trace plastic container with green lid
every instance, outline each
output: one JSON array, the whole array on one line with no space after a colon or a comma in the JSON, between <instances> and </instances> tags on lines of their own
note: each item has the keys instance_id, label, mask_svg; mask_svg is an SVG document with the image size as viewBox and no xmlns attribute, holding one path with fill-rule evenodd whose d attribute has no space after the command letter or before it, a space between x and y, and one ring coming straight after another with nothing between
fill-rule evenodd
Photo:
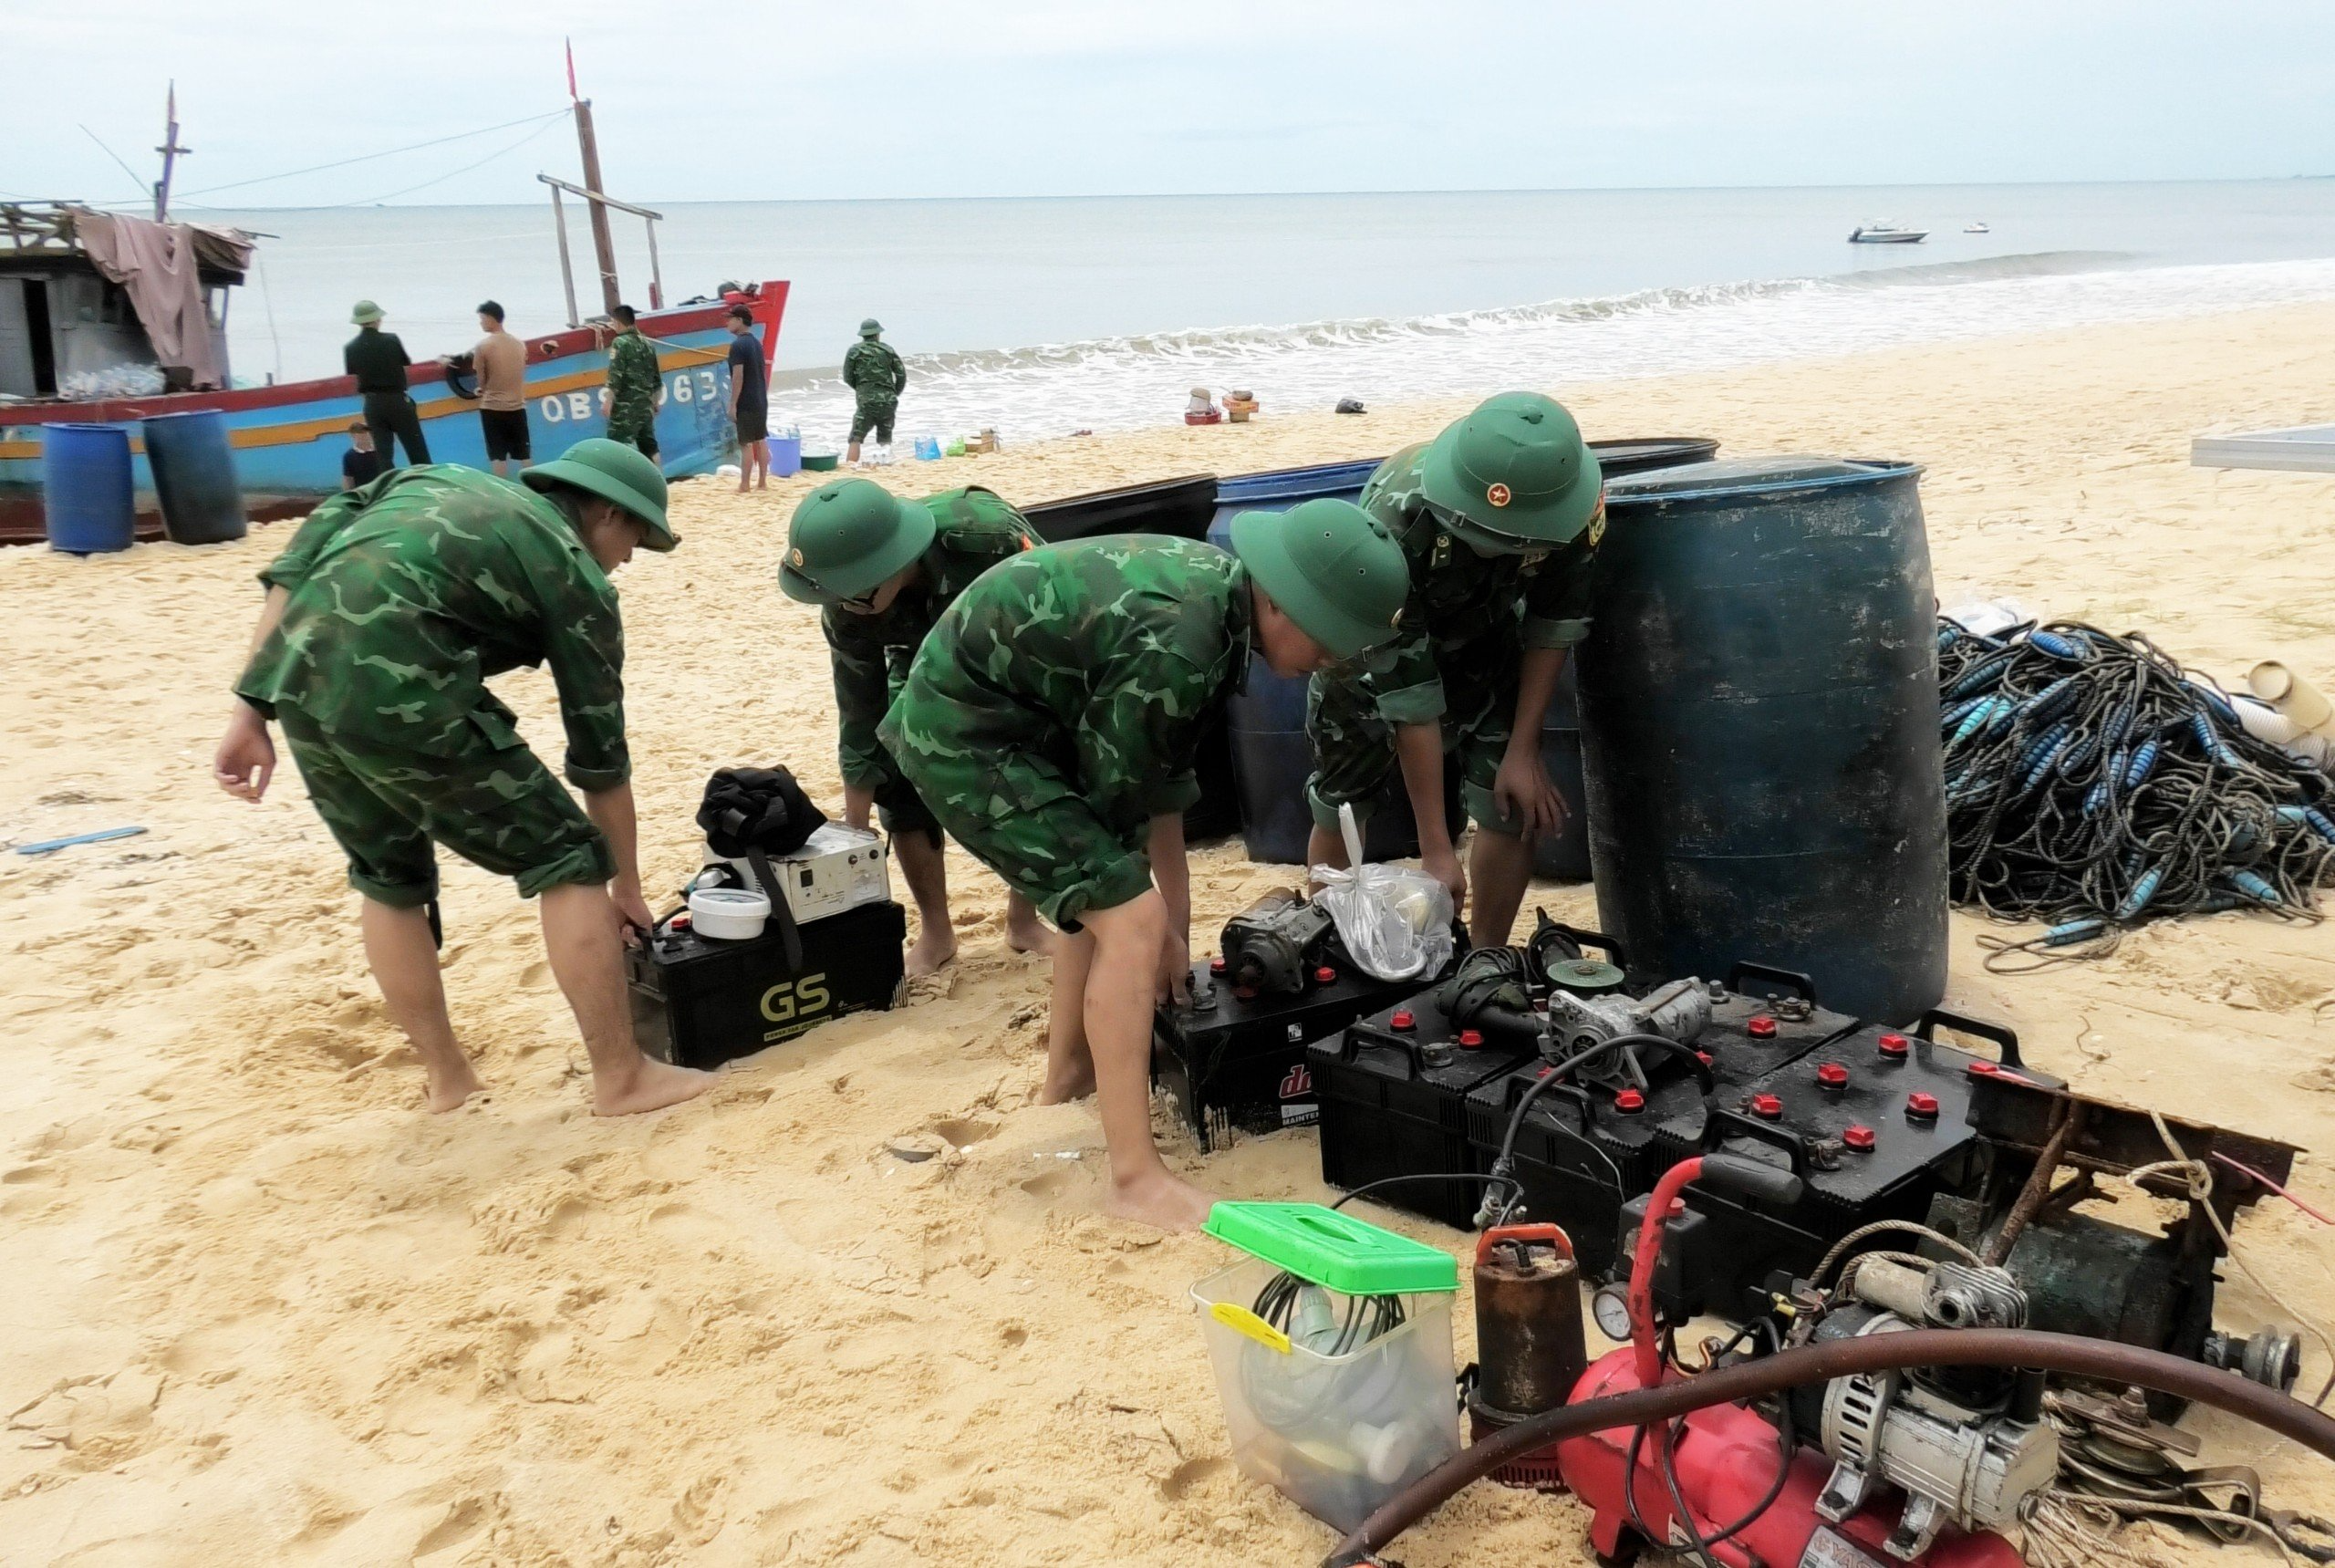
<instances>
[{"instance_id":1,"label":"plastic container with green lid","mask_svg":"<svg viewBox=\"0 0 2335 1568\"><path fill-rule=\"evenodd\" d=\"M1353 1529L1379 1504L1459 1450L1451 1326L1458 1269L1452 1255L1333 1210L1312 1204L1219 1202L1204 1229L1249 1255L1196 1284L1192 1291L1219 1386L1233 1456L1243 1473L1277 1488L1319 1519L1342 1531Z\"/></svg>"}]
</instances>

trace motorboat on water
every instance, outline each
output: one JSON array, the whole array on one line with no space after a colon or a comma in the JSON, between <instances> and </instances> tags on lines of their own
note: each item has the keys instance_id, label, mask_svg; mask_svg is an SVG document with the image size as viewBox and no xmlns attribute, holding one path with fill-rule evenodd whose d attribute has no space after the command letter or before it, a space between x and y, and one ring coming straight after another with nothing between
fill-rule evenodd
<instances>
[{"instance_id":1,"label":"motorboat on water","mask_svg":"<svg viewBox=\"0 0 2335 1568\"><path fill-rule=\"evenodd\" d=\"M1929 231L1915 229L1894 223L1876 223L1857 226L1849 236L1849 244L1916 244L1926 239Z\"/></svg>"},{"instance_id":2,"label":"motorboat on water","mask_svg":"<svg viewBox=\"0 0 2335 1568\"><path fill-rule=\"evenodd\" d=\"M1991 233L1990 225L1983 222L1973 222L1964 227L1962 232L1967 234L1986 234Z\"/></svg>"}]
</instances>

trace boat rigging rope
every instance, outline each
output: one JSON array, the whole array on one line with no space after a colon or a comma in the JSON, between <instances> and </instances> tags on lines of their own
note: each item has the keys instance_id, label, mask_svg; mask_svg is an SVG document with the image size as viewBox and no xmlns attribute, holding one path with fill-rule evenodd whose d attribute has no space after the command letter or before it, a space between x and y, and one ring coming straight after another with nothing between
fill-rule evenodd
<instances>
[{"instance_id":1,"label":"boat rigging rope","mask_svg":"<svg viewBox=\"0 0 2335 1568\"><path fill-rule=\"evenodd\" d=\"M1982 937L1990 971L2017 973L2076 958L2106 957L2124 932L2161 916L2253 908L2291 919L2318 920L2317 889L2335 877L2335 784L2309 763L2247 732L2227 696L2188 672L2139 633L2120 638L2078 621L2020 625L1991 637L1941 618L1937 637L1951 898L2001 921L2046 921L2045 933L2020 941Z\"/></svg>"}]
</instances>

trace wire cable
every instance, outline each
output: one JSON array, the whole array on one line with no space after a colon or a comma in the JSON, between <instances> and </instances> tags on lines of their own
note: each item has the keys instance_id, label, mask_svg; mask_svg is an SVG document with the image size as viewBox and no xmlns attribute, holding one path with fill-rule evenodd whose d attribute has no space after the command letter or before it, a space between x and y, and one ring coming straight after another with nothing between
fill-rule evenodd
<instances>
[{"instance_id":1,"label":"wire cable","mask_svg":"<svg viewBox=\"0 0 2335 1568\"><path fill-rule=\"evenodd\" d=\"M189 196L207 195L346 167L478 137L521 126L564 118L572 111L565 106L557 109L472 130L440 137L377 152L369 153L273 174L227 182L184 192Z\"/></svg>"}]
</instances>

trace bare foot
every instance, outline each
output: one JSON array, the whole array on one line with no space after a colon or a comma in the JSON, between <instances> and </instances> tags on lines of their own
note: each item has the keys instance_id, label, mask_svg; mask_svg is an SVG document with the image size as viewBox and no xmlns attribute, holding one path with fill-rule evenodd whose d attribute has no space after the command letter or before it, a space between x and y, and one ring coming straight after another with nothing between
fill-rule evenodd
<instances>
[{"instance_id":1,"label":"bare foot","mask_svg":"<svg viewBox=\"0 0 2335 1568\"><path fill-rule=\"evenodd\" d=\"M594 1115L612 1116L645 1113L680 1104L706 1092L714 1083L714 1075L641 1056L634 1072L621 1075L594 1075Z\"/></svg>"},{"instance_id":2,"label":"bare foot","mask_svg":"<svg viewBox=\"0 0 2335 1568\"><path fill-rule=\"evenodd\" d=\"M1039 1093L1037 1103L1041 1105L1063 1104L1086 1098L1095 1094L1097 1085L1091 1056L1083 1058L1077 1068L1069 1070L1058 1079L1051 1069Z\"/></svg>"},{"instance_id":3,"label":"bare foot","mask_svg":"<svg viewBox=\"0 0 2335 1568\"><path fill-rule=\"evenodd\" d=\"M1055 952L1059 944L1059 934L1032 912L1025 919L1008 919L1006 931L1009 946L1013 951L1051 956Z\"/></svg>"},{"instance_id":4,"label":"bare foot","mask_svg":"<svg viewBox=\"0 0 2335 1568\"><path fill-rule=\"evenodd\" d=\"M483 1087L467 1057L457 1054L453 1064L441 1068L433 1064L426 1069L425 1107L433 1114L444 1114L459 1108L472 1094Z\"/></svg>"},{"instance_id":5,"label":"bare foot","mask_svg":"<svg viewBox=\"0 0 2335 1568\"><path fill-rule=\"evenodd\" d=\"M1163 1167L1155 1168L1126 1183L1115 1181L1102 1206L1111 1215L1168 1231L1188 1231L1200 1227L1217 1200L1214 1196L1172 1174Z\"/></svg>"},{"instance_id":6,"label":"bare foot","mask_svg":"<svg viewBox=\"0 0 2335 1568\"><path fill-rule=\"evenodd\" d=\"M953 961L957 953L957 943L952 930L944 924L928 925L907 953L905 973L909 980L931 974Z\"/></svg>"}]
</instances>

